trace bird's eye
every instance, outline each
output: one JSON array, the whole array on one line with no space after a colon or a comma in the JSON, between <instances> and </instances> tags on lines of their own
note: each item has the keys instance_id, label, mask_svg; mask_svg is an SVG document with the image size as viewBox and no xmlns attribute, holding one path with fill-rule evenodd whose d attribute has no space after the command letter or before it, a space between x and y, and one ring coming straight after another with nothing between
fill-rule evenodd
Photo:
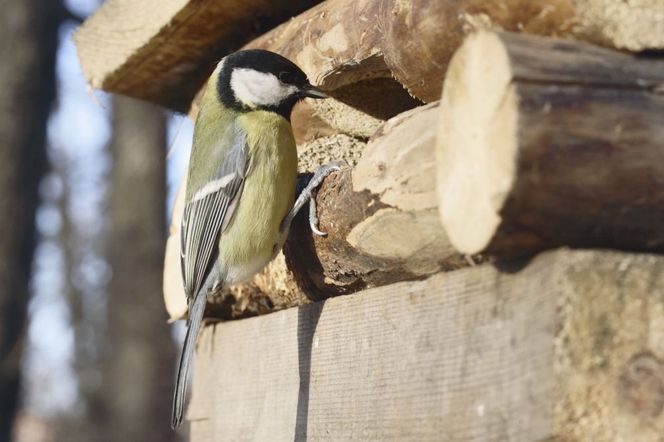
<instances>
[{"instance_id":1,"label":"bird's eye","mask_svg":"<svg viewBox=\"0 0 664 442\"><path fill-rule=\"evenodd\" d=\"M278 75L279 80L285 83L287 83L290 81L291 77L290 73L285 71L281 71Z\"/></svg>"}]
</instances>

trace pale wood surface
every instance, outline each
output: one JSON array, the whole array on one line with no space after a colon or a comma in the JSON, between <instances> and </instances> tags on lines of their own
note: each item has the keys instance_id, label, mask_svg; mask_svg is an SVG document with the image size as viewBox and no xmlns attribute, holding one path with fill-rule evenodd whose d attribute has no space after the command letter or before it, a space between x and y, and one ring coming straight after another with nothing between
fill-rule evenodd
<instances>
[{"instance_id":1,"label":"pale wood surface","mask_svg":"<svg viewBox=\"0 0 664 442\"><path fill-rule=\"evenodd\" d=\"M318 0L167 0L107 0L76 32L74 38L86 79L94 87L147 100L180 111L188 110L191 100L221 57L238 48L249 40L315 4Z\"/></svg>"},{"instance_id":2,"label":"pale wood surface","mask_svg":"<svg viewBox=\"0 0 664 442\"><path fill-rule=\"evenodd\" d=\"M662 49L664 45L664 3L660 0L634 0L626 1L604 0L572 0L572 2L579 11L579 20L582 27L595 30L599 38L609 45L621 49L636 51L641 51L645 49Z\"/></svg>"},{"instance_id":3,"label":"pale wood surface","mask_svg":"<svg viewBox=\"0 0 664 442\"><path fill-rule=\"evenodd\" d=\"M633 56L584 44L515 34L482 32L468 38L451 63L442 100L437 152L439 208L443 225L454 246L464 253L524 254L561 244L582 247L609 247L630 250L664 251L664 128L662 124L664 113L664 60Z\"/></svg>"},{"instance_id":4,"label":"pale wood surface","mask_svg":"<svg viewBox=\"0 0 664 442\"><path fill-rule=\"evenodd\" d=\"M558 250L540 255L522 268L484 266L436 275L420 282L399 283L261 317L206 326L199 339L193 400L188 413L193 441L230 440L424 440L477 441L590 440L598 442L620 440L657 441L664 430L664 364L664 257L611 252Z\"/></svg>"}]
</instances>

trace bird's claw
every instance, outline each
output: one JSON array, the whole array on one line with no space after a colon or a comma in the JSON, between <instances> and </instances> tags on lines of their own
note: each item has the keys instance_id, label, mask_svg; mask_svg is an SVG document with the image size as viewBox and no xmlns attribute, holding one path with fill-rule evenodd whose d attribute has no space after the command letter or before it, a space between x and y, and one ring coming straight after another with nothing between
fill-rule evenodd
<instances>
[{"instance_id":1,"label":"bird's claw","mask_svg":"<svg viewBox=\"0 0 664 442\"><path fill-rule=\"evenodd\" d=\"M327 233L322 231L318 228L319 220L317 215L317 211L315 199L315 191L322 183L327 176L334 172L342 170L343 167L348 165L345 161L332 161L332 162L319 166L316 170L306 189L310 193L309 206L309 221L310 227L313 233L322 237L327 236Z\"/></svg>"},{"instance_id":2,"label":"bird's claw","mask_svg":"<svg viewBox=\"0 0 664 442\"><path fill-rule=\"evenodd\" d=\"M317 215L316 205L315 198L315 193L311 198L309 202L309 221L310 227L313 233L319 236L323 237L327 236L327 233L319 230L318 225L319 221Z\"/></svg>"},{"instance_id":3,"label":"bird's claw","mask_svg":"<svg viewBox=\"0 0 664 442\"><path fill-rule=\"evenodd\" d=\"M334 172L342 170L343 166L346 165L345 161L333 161L326 164L319 166L314 173L314 175L307 186L307 188L312 189L318 188L322 183L323 180L329 175Z\"/></svg>"},{"instance_id":4,"label":"bird's claw","mask_svg":"<svg viewBox=\"0 0 664 442\"><path fill-rule=\"evenodd\" d=\"M316 211L316 205L314 199L315 190L319 187L324 179L333 172L342 170L348 164L344 161L335 161L319 166L316 170L314 174L305 187L299 194L290 212L282 222L280 227L280 231L287 231L292 221L301 208L308 202L310 202L309 213L309 221L311 229L315 235L326 236L327 234L318 229L318 219Z\"/></svg>"}]
</instances>

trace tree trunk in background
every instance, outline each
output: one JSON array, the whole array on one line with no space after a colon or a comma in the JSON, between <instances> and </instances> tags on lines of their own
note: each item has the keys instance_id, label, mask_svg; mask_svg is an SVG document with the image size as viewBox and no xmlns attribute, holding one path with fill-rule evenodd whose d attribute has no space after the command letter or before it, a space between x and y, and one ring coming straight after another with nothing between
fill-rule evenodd
<instances>
[{"instance_id":1,"label":"tree trunk in background","mask_svg":"<svg viewBox=\"0 0 664 442\"><path fill-rule=\"evenodd\" d=\"M170 430L170 412L174 370L175 347L172 340L162 299L162 265L165 242L165 117L162 111L152 105L124 97L115 97L113 103L113 135L111 146L113 164L111 174L109 258L113 273L108 292L108 335L111 351L105 364L102 397L107 411L104 438L113 441L173 441L177 435Z\"/></svg>"},{"instance_id":2,"label":"tree trunk in background","mask_svg":"<svg viewBox=\"0 0 664 442\"><path fill-rule=\"evenodd\" d=\"M4 220L0 229L0 440L10 440L10 433L17 407L20 384L20 369L24 338L29 279L35 242L35 212L39 201L38 187L45 163L46 123L55 93L55 56L57 45L57 31L62 12L60 2L52 0L0 0L0 85L0 194L0 212Z\"/></svg>"}]
</instances>

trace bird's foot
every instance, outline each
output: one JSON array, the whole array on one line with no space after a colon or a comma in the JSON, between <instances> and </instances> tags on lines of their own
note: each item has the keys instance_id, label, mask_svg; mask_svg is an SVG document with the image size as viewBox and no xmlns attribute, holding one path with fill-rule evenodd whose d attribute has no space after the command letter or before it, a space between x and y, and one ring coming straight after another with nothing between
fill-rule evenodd
<instances>
[{"instance_id":1,"label":"bird's foot","mask_svg":"<svg viewBox=\"0 0 664 442\"><path fill-rule=\"evenodd\" d=\"M309 221L310 227L313 233L319 236L325 236L328 234L318 229L319 220L317 214L316 200L315 199L317 189L325 178L332 173L341 170L344 165L348 165L343 161L335 161L319 166L304 191L309 191Z\"/></svg>"},{"instance_id":2,"label":"bird's foot","mask_svg":"<svg viewBox=\"0 0 664 442\"><path fill-rule=\"evenodd\" d=\"M292 219L307 202L310 202L309 213L309 223L313 233L320 236L324 236L327 234L318 229L318 220L315 199L315 194L316 190L327 176L334 172L339 171L348 166L345 161L332 161L332 162L319 166L311 179L300 193L291 212L285 221L289 224Z\"/></svg>"}]
</instances>

